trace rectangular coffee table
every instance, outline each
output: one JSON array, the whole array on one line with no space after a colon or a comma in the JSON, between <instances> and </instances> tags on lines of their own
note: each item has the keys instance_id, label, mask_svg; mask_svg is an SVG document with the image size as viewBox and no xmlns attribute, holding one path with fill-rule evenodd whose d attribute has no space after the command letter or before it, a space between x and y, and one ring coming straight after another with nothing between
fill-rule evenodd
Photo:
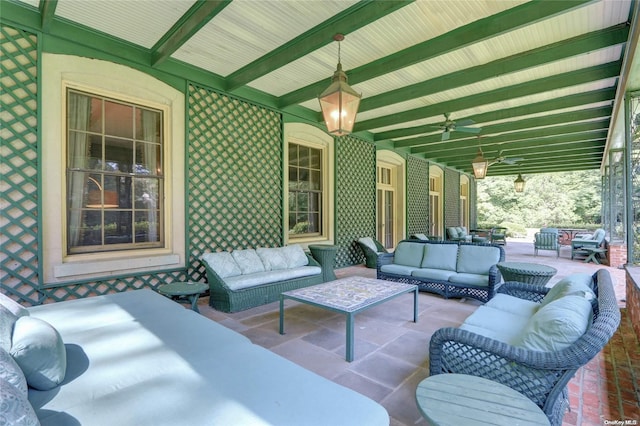
<instances>
[{"instance_id":1,"label":"rectangular coffee table","mask_svg":"<svg viewBox=\"0 0 640 426\"><path fill-rule=\"evenodd\" d=\"M354 357L354 315L360 312L406 293L414 292L414 310L413 321L417 323L418 311L418 286L363 277L349 277L282 293L280 299L280 334L284 334L284 299L290 299L332 311L346 314L346 361L351 362Z\"/></svg>"}]
</instances>

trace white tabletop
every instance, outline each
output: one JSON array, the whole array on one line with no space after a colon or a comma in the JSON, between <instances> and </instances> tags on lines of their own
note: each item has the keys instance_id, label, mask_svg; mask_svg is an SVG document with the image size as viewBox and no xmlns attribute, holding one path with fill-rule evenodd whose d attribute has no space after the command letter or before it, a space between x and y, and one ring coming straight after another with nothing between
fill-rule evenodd
<instances>
[{"instance_id":1,"label":"white tabletop","mask_svg":"<svg viewBox=\"0 0 640 426\"><path fill-rule=\"evenodd\" d=\"M416 392L416 400L421 413L431 424L443 426L460 425L470 426L477 425L502 425L506 426L529 425L550 425L549 420L540 408L532 401L518 392L499 383L475 376L458 374L438 374L422 381L418 386Z\"/></svg>"}]
</instances>

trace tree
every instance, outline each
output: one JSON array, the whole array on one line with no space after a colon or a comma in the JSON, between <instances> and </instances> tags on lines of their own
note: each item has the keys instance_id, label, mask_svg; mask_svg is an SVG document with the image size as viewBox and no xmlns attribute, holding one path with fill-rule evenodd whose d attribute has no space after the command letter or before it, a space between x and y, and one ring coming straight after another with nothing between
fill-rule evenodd
<instances>
[{"instance_id":1,"label":"tree","mask_svg":"<svg viewBox=\"0 0 640 426\"><path fill-rule=\"evenodd\" d=\"M516 193L513 184L514 176L505 176L487 177L477 183L478 223L488 225L498 225L504 222L520 224L526 227L565 226L599 223L601 219L601 178L598 170L542 174L525 176L526 184L524 193Z\"/></svg>"}]
</instances>

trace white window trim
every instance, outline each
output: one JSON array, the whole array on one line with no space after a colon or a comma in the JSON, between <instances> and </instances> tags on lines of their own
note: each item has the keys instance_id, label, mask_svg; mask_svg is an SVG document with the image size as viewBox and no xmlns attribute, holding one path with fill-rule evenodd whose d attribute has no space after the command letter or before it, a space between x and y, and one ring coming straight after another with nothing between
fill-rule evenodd
<instances>
[{"instance_id":1,"label":"white window trim","mask_svg":"<svg viewBox=\"0 0 640 426\"><path fill-rule=\"evenodd\" d=\"M75 56L44 53L42 57L42 157L42 174L43 278L45 283L50 284L72 280L183 267L186 263L184 167L185 103L184 94L149 75L119 64ZM166 130L164 151L165 193L165 247L161 248L67 255L66 250L66 123L65 102L67 87L149 106L163 110Z\"/></svg>"},{"instance_id":2,"label":"white window trim","mask_svg":"<svg viewBox=\"0 0 640 426\"><path fill-rule=\"evenodd\" d=\"M283 200L283 220L284 240L285 244L300 244L306 248L308 244L319 243L334 244L334 139L325 132L311 125L300 123L285 123L284 127L283 166ZM290 238L288 232L289 227L288 220L288 194L289 190L288 173L288 146L290 142L323 150L322 166L323 170L323 204L322 208L323 234L318 236L306 236L295 238Z\"/></svg>"},{"instance_id":3,"label":"white window trim","mask_svg":"<svg viewBox=\"0 0 640 426\"><path fill-rule=\"evenodd\" d=\"M376 152L376 161L377 167L384 167L392 169L391 184L395 192L396 219L394 225L395 245L400 241L406 237L406 160L399 154L389 150L380 150ZM383 188L383 185L376 183L376 188ZM376 226L378 219L376 218Z\"/></svg>"}]
</instances>

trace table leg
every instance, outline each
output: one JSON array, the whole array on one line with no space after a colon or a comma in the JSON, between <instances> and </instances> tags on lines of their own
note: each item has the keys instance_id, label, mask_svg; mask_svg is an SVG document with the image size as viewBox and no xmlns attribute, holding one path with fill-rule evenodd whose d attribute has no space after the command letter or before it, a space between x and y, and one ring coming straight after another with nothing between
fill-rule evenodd
<instances>
[{"instance_id":1,"label":"table leg","mask_svg":"<svg viewBox=\"0 0 640 426\"><path fill-rule=\"evenodd\" d=\"M190 296L191 306L192 310L198 313L199 313L199 309L198 308L197 303L199 296L199 294L195 294L195 295Z\"/></svg>"},{"instance_id":2,"label":"table leg","mask_svg":"<svg viewBox=\"0 0 640 426\"><path fill-rule=\"evenodd\" d=\"M350 313L347 314L346 335L347 333L346 340L346 360L349 362L353 361L354 357L354 314Z\"/></svg>"},{"instance_id":3,"label":"table leg","mask_svg":"<svg viewBox=\"0 0 640 426\"><path fill-rule=\"evenodd\" d=\"M419 292L417 286L414 291L414 323L416 323L418 319L418 296Z\"/></svg>"},{"instance_id":4,"label":"table leg","mask_svg":"<svg viewBox=\"0 0 640 426\"><path fill-rule=\"evenodd\" d=\"M281 335L285 334L284 331L284 298L281 294L280 301L279 324L279 332Z\"/></svg>"}]
</instances>

